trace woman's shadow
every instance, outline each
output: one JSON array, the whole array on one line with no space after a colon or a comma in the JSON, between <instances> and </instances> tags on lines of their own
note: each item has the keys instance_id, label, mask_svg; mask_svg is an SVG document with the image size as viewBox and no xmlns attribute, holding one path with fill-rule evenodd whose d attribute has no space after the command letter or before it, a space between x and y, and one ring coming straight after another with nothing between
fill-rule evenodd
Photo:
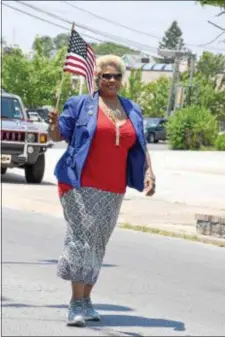
<instances>
[{"instance_id":1,"label":"woman's shadow","mask_svg":"<svg viewBox=\"0 0 225 337\"><path fill-rule=\"evenodd\" d=\"M124 327L148 328L164 328L173 329L173 331L185 331L185 326L183 322L158 318L149 318L135 315L125 314L125 312L130 312L134 310L126 306L117 305L113 304L95 304L94 306L96 310L100 311L101 317L102 318L100 322L93 322L89 321L88 326L95 330L108 329L113 327L118 329ZM2 302L2 307L12 307L16 308L35 307L43 307L51 309L67 309L67 305L63 304L49 304L42 306L35 305L22 303L5 303L11 300L3 297L2 299L3 303ZM122 331L123 334L127 334L130 336L142 336L138 333L126 332ZM101 314L101 311L107 312L108 311L115 312L115 314Z\"/></svg>"},{"instance_id":2,"label":"woman's shadow","mask_svg":"<svg viewBox=\"0 0 225 337\"><path fill-rule=\"evenodd\" d=\"M115 327L133 327L142 328L140 327L147 328L166 328L173 329L173 331L185 331L185 326L183 322L159 318L149 318L140 316L115 313L117 314L107 314L109 313L101 315L102 319L100 323L92 322L88 322L88 325L93 328L99 325L106 328ZM95 309L101 311L124 311L128 312L129 311L134 311L128 307L112 305L108 304L95 304ZM138 336L140 334L133 334L135 336ZM133 335L130 332L129 331L129 335Z\"/></svg>"}]
</instances>

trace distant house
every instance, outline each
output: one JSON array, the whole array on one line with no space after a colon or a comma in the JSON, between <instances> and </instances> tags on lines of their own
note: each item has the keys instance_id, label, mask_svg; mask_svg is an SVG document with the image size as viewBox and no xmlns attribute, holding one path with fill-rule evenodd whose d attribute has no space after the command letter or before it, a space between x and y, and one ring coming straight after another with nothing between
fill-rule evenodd
<instances>
[{"instance_id":1,"label":"distant house","mask_svg":"<svg viewBox=\"0 0 225 337\"><path fill-rule=\"evenodd\" d=\"M124 81L127 82L130 75L132 69L141 69L142 71L142 80L144 83L148 83L156 80L160 77L164 76L170 78L172 77L173 69L173 64L158 63L156 62L154 57L149 57L150 62L141 62L142 58L136 59L134 57L133 61L136 60L138 61L136 63L132 62L132 58L130 56L129 58L125 55L124 54L123 59L125 58L126 70ZM183 60L180 66L180 72L185 72L188 68L187 62ZM133 55L128 55L131 56Z\"/></svg>"},{"instance_id":2,"label":"distant house","mask_svg":"<svg viewBox=\"0 0 225 337\"><path fill-rule=\"evenodd\" d=\"M150 63L143 64L137 63L136 63L131 67L127 67L126 70L124 78L124 80L125 84L128 80L132 69L141 69L142 71L142 80L144 83L148 83L156 80L160 77L164 76L170 78L172 77L173 68L173 64Z\"/></svg>"},{"instance_id":3,"label":"distant house","mask_svg":"<svg viewBox=\"0 0 225 337\"><path fill-rule=\"evenodd\" d=\"M135 66L135 64L139 64L142 65L150 63L155 62L155 61L154 57L149 55L143 54L126 54L122 56L122 58L127 68L131 68Z\"/></svg>"}]
</instances>

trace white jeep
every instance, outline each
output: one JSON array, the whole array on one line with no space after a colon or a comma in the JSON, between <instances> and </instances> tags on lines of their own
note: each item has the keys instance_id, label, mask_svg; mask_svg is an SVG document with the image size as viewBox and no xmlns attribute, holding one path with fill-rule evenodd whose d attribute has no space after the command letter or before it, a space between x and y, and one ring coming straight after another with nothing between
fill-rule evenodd
<instances>
[{"instance_id":1,"label":"white jeep","mask_svg":"<svg viewBox=\"0 0 225 337\"><path fill-rule=\"evenodd\" d=\"M45 165L45 152L51 145L47 130L40 128L31 121L26 113L24 106L20 97L3 91L1 94L1 174L4 174L8 168L12 168L17 167L25 170L25 175L27 183L41 183L44 175Z\"/></svg>"}]
</instances>

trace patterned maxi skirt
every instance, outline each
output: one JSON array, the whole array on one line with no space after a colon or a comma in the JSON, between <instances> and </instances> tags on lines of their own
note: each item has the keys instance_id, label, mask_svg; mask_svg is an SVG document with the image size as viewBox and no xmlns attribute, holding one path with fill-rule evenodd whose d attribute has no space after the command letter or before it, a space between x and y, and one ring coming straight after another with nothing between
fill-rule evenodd
<instances>
[{"instance_id":1,"label":"patterned maxi skirt","mask_svg":"<svg viewBox=\"0 0 225 337\"><path fill-rule=\"evenodd\" d=\"M105 253L106 245L115 226L117 221L124 195L110 192L103 191L89 187L85 187L78 190L73 188L61 196L61 201L67 226L64 241L64 247L59 259L57 269L57 275L63 279L86 284L94 284L97 280Z\"/></svg>"}]
</instances>

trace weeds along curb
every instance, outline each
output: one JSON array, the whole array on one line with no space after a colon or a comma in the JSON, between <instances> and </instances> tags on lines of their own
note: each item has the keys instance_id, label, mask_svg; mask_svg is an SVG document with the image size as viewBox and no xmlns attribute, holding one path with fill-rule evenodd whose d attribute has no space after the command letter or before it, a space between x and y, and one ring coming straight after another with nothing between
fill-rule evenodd
<instances>
[{"instance_id":1,"label":"weeds along curb","mask_svg":"<svg viewBox=\"0 0 225 337\"><path fill-rule=\"evenodd\" d=\"M225 248L225 239L223 243L223 239L218 239L218 240L215 238L205 237L197 235L193 235L189 234L170 231L160 229L147 226L143 225L132 225L128 223L121 223L118 228L126 229L148 233L155 234L168 237L179 238L191 241L208 244L214 245L218 247Z\"/></svg>"}]
</instances>

